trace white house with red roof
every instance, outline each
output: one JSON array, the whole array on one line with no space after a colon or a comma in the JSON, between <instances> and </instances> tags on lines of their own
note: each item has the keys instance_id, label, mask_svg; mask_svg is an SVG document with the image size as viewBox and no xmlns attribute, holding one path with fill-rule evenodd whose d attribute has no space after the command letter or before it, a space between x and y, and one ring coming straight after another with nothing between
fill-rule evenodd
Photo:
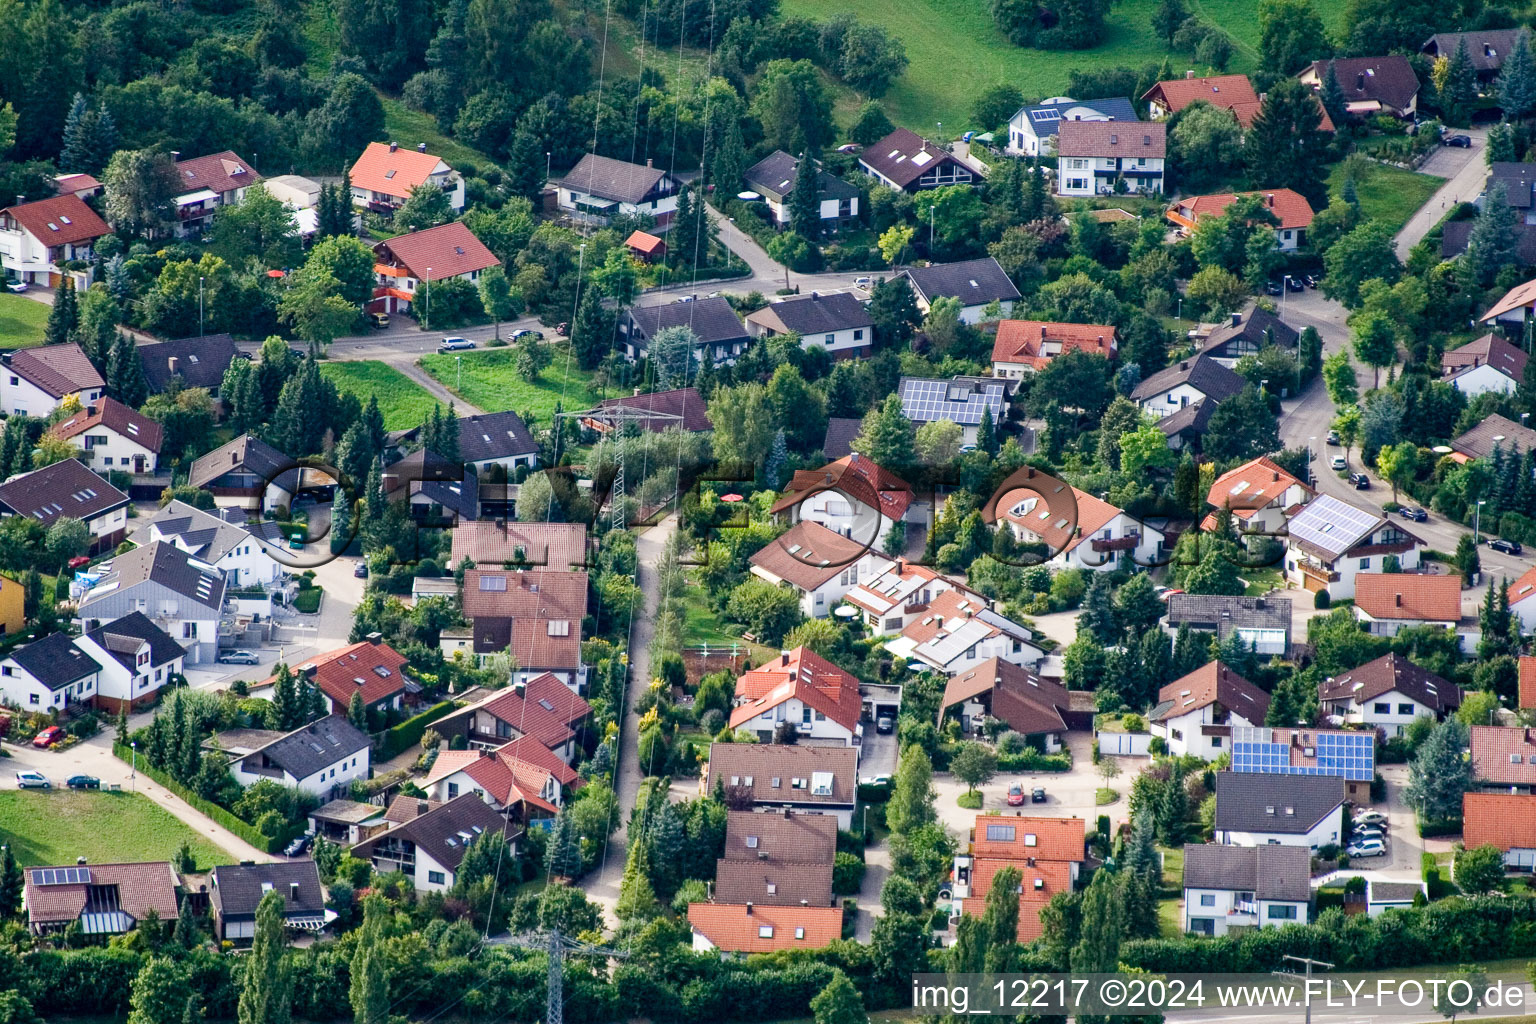
<instances>
[{"instance_id":1,"label":"white house with red roof","mask_svg":"<svg viewBox=\"0 0 1536 1024\"><path fill-rule=\"evenodd\" d=\"M1269 534L1278 534L1288 519L1316 494L1313 490L1267 456L1262 456L1216 477L1206 498L1207 504L1218 510L1229 510L1236 529ZM1207 515L1202 523L1202 529L1211 530L1216 524L1215 512Z\"/></svg>"},{"instance_id":2,"label":"white house with red roof","mask_svg":"<svg viewBox=\"0 0 1536 1024\"><path fill-rule=\"evenodd\" d=\"M1017 812L1009 814L984 814L976 816L968 849L955 857L948 888L965 913L979 919L985 910L987 896L998 873L1010 867L1020 872L1017 941L1030 942L1044 933L1040 913L1053 896L1074 891L1086 858L1086 825L1082 818L1031 817ZM952 911L951 924L961 915Z\"/></svg>"},{"instance_id":3,"label":"white house with red roof","mask_svg":"<svg viewBox=\"0 0 1536 1024\"><path fill-rule=\"evenodd\" d=\"M769 509L775 515L787 514L791 524L805 520L817 523L833 532L874 548L881 547L890 528L898 522L906 521L915 504L915 495L910 485L866 457L854 452L819 469L796 471L784 493Z\"/></svg>"},{"instance_id":4,"label":"white house with red roof","mask_svg":"<svg viewBox=\"0 0 1536 1024\"><path fill-rule=\"evenodd\" d=\"M155 474L164 432L160 424L110 397L102 397L96 403L69 416L52 427L49 433L71 442L82 454L82 458L92 469L103 473L117 470L140 474Z\"/></svg>"},{"instance_id":5,"label":"white house with red roof","mask_svg":"<svg viewBox=\"0 0 1536 1024\"><path fill-rule=\"evenodd\" d=\"M21 350L0 355L0 408L8 415L46 416L62 406L66 400L73 398L84 408L100 401L105 392L105 381L77 343L62 343Z\"/></svg>"},{"instance_id":6,"label":"white house with red roof","mask_svg":"<svg viewBox=\"0 0 1536 1024\"><path fill-rule=\"evenodd\" d=\"M0 267L8 279L50 287L58 287L66 276L72 279L78 291L85 289L92 281L91 261L95 241L111 232L110 226L77 196L71 193L39 201L14 205L0 210ZM64 265L81 260L85 265L79 269L66 269Z\"/></svg>"},{"instance_id":7,"label":"white house with red roof","mask_svg":"<svg viewBox=\"0 0 1536 1024\"><path fill-rule=\"evenodd\" d=\"M463 178L442 159L427 152L424 143L414 150L400 148L397 143L370 142L349 171L354 204L374 213L390 216L408 199L413 189L426 184L436 185L449 194L449 206L457 213L465 207L465 187Z\"/></svg>"},{"instance_id":8,"label":"white house with red roof","mask_svg":"<svg viewBox=\"0 0 1536 1024\"><path fill-rule=\"evenodd\" d=\"M1474 649L1482 631L1470 615L1463 620L1461 578L1459 574L1433 575L1426 574L1363 572L1356 574L1353 613L1364 629L1374 635L1392 637L1403 629L1431 625L1458 633L1458 641L1465 652Z\"/></svg>"},{"instance_id":9,"label":"white house with red roof","mask_svg":"<svg viewBox=\"0 0 1536 1024\"><path fill-rule=\"evenodd\" d=\"M1167 209L1166 217L1184 237L1190 235L1201 219L1221 216L1230 205L1240 197L1256 196L1262 199L1265 208L1276 221L1275 232L1277 249L1287 252L1294 251L1304 244L1305 232L1311 225L1314 213L1308 201L1294 190L1282 188L1260 192L1214 194L1182 198Z\"/></svg>"},{"instance_id":10,"label":"white house with red roof","mask_svg":"<svg viewBox=\"0 0 1536 1024\"><path fill-rule=\"evenodd\" d=\"M455 221L381 241L374 246L376 257L374 298L367 308L372 312L408 312L420 292L429 291L432 284L455 278L476 283L482 271L502 264L462 222Z\"/></svg>"},{"instance_id":11,"label":"white house with red roof","mask_svg":"<svg viewBox=\"0 0 1536 1024\"><path fill-rule=\"evenodd\" d=\"M803 520L750 556L748 569L753 575L777 585L786 585L798 592L802 614L812 618L825 617L853 588L886 572L894 563L869 545L840 535L813 521Z\"/></svg>"},{"instance_id":12,"label":"white house with red roof","mask_svg":"<svg viewBox=\"0 0 1536 1024\"><path fill-rule=\"evenodd\" d=\"M1045 654L1032 630L988 608L986 602L967 591L951 590L936 596L922 615L886 644L886 649L893 655L915 663L914 667L930 669L948 675L965 672L995 657L1021 667L1036 668Z\"/></svg>"},{"instance_id":13,"label":"white house with red roof","mask_svg":"<svg viewBox=\"0 0 1536 1024\"><path fill-rule=\"evenodd\" d=\"M500 749L513 742L521 745L514 752L519 759L551 768L564 786L573 782L548 763L548 758L523 747L537 743L550 756L567 765L573 762L580 746L580 735L593 715L593 709L584 699L552 674L545 674L521 683L483 693L467 705L434 723L433 728L446 738L463 737L470 749Z\"/></svg>"},{"instance_id":14,"label":"white house with red roof","mask_svg":"<svg viewBox=\"0 0 1536 1024\"><path fill-rule=\"evenodd\" d=\"M873 636L884 636L901 632L925 613L933 600L940 595L952 591L960 592L982 605L987 601L982 595L963 584L926 567L909 563L905 558L898 558L892 566L849 590L843 599L861 611L865 626Z\"/></svg>"},{"instance_id":15,"label":"white house with red roof","mask_svg":"<svg viewBox=\"0 0 1536 1024\"><path fill-rule=\"evenodd\" d=\"M1057 569L1074 568L1096 571L1111 571L1121 566L1121 558L1130 558L1143 565L1151 565L1164 550L1163 532L1135 519L1109 502L1053 480L1040 486L1045 490L1019 486L1000 496L994 514L1005 522L1017 540L1027 543L1044 543L1049 550L1049 564Z\"/></svg>"},{"instance_id":16,"label":"white house with red roof","mask_svg":"<svg viewBox=\"0 0 1536 1024\"><path fill-rule=\"evenodd\" d=\"M1083 324L1017 320L1002 320L998 324L992 355L993 376L1014 379L1020 379L1041 369L1054 357L1069 351L1082 351L1115 359L1118 351L1117 329L1111 325Z\"/></svg>"},{"instance_id":17,"label":"white house with red roof","mask_svg":"<svg viewBox=\"0 0 1536 1024\"><path fill-rule=\"evenodd\" d=\"M524 759L503 747L498 749L444 750L439 753L427 777L420 784L433 800L448 801L468 793L474 793L498 810L510 813L516 821L555 816L564 801L564 788L549 768Z\"/></svg>"},{"instance_id":18,"label":"white house with red roof","mask_svg":"<svg viewBox=\"0 0 1536 1024\"><path fill-rule=\"evenodd\" d=\"M177 221L175 232L177 237L194 237L200 235L211 225L213 216L220 207L237 204L243 199L247 189L261 180L261 176L245 161L234 152L226 151L175 162L175 171L178 184L174 202L177 208Z\"/></svg>"},{"instance_id":19,"label":"white house with red roof","mask_svg":"<svg viewBox=\"0 0 1536 1024\"><path fill-rule=\"evenodd\" d=\"M1470 399L1490 391L1511 395L1523 381L1528 355L1524 350L1496 334L1489 333L1457 348L1443 353L1441 357L1441 367L1447 381Z\"/></svg>"},{"instance_id":20,"label":"white house with red roof","mask_svg":"<svg viewBox=\"0 0 1536 1024\"><path fill-rule=\"evenodd\" d=\"M1180 757L1192 754L1208 761L1232 751L1232 727L1263 726L1270 704L1270 695L1220 661L1213 661L1166 685L1159 691L1158 702L1149 715L1152 734L1164 738L1171 755Z\"/></svg>"},{"instance_id":21,"label":"white house with red roof","mask_svg":"<svg viewBox=\"0 0 1536 1024\"><path fill-rule=\"evenodd\" d=\"M730 728L754 731L762 742L771 742L776 729L783 723L791 723L800 738L838 742L852 747L862 733L860 722L862 706L858 679L803 646L781 654L764 665L746 672L736 681L735 704L730 720Z\"/></svg>"}]
</instances>

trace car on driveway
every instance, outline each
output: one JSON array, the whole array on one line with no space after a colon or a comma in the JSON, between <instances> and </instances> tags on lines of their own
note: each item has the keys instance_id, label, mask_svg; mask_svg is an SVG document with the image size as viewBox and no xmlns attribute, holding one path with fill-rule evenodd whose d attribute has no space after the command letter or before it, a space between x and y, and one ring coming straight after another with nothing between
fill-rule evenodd
<instances>
[{"instance_id":1,"label":"car on driveway","mask_svg":"<svg viewBox=\"0 0 1536 1024\"><path fill-rule=\"evenodd\" d=\"M7 290L12 293L23 293L27 291L29 286L25 281L7 281L6 286Z\"/></svg>"},{"instance_id":2,"label":"car on driveway","mask_svg":"<svg viewBox=\"0 0 1536 1024\"><path fill-rule=\"evenodd\" d=\"M872 281L870 277L857 277L854 282L854 286L859 289L869 291L872 287Z\"/></svg>"},{"instance_id":3,"label":"car on driveway","mask_svg":"<svg viewBox=\"0 0 1536 1024\"><path fill-rule=\"evenodd\" d=\"M1386 847L1384 841L1371 839L1373 840L1363 840L1357 843L1353 842L1346 848L1346 854L1351 859L1361 859L1382 856L1386 856Z\"/></svg>"},{"instance_id":4,"label":"car on driveway","mask_svg":"<svg viewBox=\"0 0 1536 1024\"><path fill-rule=\"evenodd\" d=\"M33 739L32 744L35 748L46 749L64 738L67 732L60 726L51 726L40 731Z\"/></svg>"},{"instance_id":5,"label":"car on driveway","mask_svg":"<svg viewBox=\"0 0 1536 1024\"><path fill-rule=\"evenodd\" d=\"M354 566L353 577L361 579L367 579L369 575L369 571L366 562L359 562Z\"/></svg>"},{"instance_id":6,"label":"car on driveway","mask_svg":"<svg viewBox=\"0 0 1536 1024\"><path fill-rule=\"evenodd\" d=\"M894 718L887 714L878 717L876 721L876 729L878 734L889 734L893 732L895 723Z\"/></svg>"},{"instance_id":7,"label":"car on driveway","mask_svg":"<svg viewBox=\"0 0 1536 1024\"><path fill-rule=\"evenodd\" d=\"M1363 472L1350 475L1349 481L1356 490L1364 490L1369 489L1371 485L1368 476Z\"/></svg>"},{"instance_id":8,"label":"car on driveway","mask_svg":"<svg viewBox=\"0 0 1536 1024\"><path fill-rule=\"evenodd\" d=\"M1520 542L1506 540L1501 537L1488 541L1490 549L1503 553L1517 556L1522 554L1523 549Z\"/></svg>"},{"instance_id":9,"label":"car on driveway","mask_svg":"<svg viewBox=\"0 0 1536 1024\"><path fill-rule=\"evenodd\" d=\"M1306 286L1300 277L1287 275L1284 279L1287 290L1291 292L1301 292L1305 290Z\"/></svg>"},{"instance_id":10,"label":"car on driveway","mask_svg":"<svg viewBox=\"0 0 1536 1024\"><path fill-rule=\"evenodd\" d=\"M1428 512L1422 508L1403 506L1398 509L1398 513L1402 519L1417 522L1427 522L1428 518Z\"/></svg>"},{"instance_id":11,"label":"car on driveway","mask_svg":"<svg viewBox=\"0 0 1536 1024\"><path fill-rule=\"evenodd\" d=\"M1384 813L1374 810L1368 810L1355 814L1353 821L1356 826L1377 825L1384 827L1388 824L1388 817Z\"/></svg>"},{"instance_id":12,"label":"car on driveway","mask_svg":"<svg viewBox=\"0 0 1536 1024\"><path fill-rule=\"evenodd\" d=\"M218 654L217 663L237 665L259 665L259 659L255 652L247 650L231 650Z\"/></svg>"},{"instance_id":13,"label":"car on driveway","mask_svg":"<svg viewBox=\"0 0 1536 1024\"><path fill-rule=\"evenodd\" d=\"M477 346L474 341L460 337L444 337L437 347L437 353L446 353L458 351L471 350Z\"/></svg>"},{"instance_id":14,"label":"car on driveway","mask_svg":"<svg viewBox=\"0 0 1536 1024\"><path fill-rule=\"evenodd\" d=\"M1469 135L1459 133L1446 136L1442 141L1444 146L1450 147L1471 149L1472 141Z\"/></svg>"},{"instance_id":15,"label":"car on driveway","mask_svg":"<svg viewBox=\"0 0 1536 1024\"><path fill-rule=\"evenodd\" d=\"M15 773L18 788L24 789L31 788L51 789L51 783L45 776L38 772L30 770L22 770Z\"/></svg>"},{"instance_id":16,"label":"car on driveway","mask_svg":"<svg viewBox=\"0 0 1536 1024\"><path fill-rule=\"evenodd\" d=\"M307 850L315 837L314 831L308 830L294 839L284 850L284 855L291 857L299 856Z\"/></svg>"},{"instance_id":17,"label":"car on driveway","mask_svg":"<svg viewBox=\"0 0 1536 1024\"><path fill-rule=\"evenodd\" d=\"M1283 294L1284 289L1281 283L1273 280L1268 280L1265 285L1266 294L1273 296L1279 296Z\"/></svg>"},{"instance_id":18,"label":"car on driveway","mask_svg":"<svg viewBox=\"0 0 1536 1024\"><path fill-rule=\"evenodd\" d=\"M369 315L369 320L370 326L376 329L384 329L389 327L390 323L390 316L386 313L380 312L376 312Z\"/></svg>"},{"instance_id":19,"label":"car on driveway","mask_svg":"<svg viewBox=\"0 0 1536 1024\"><path fill-rule=\"evenodd\" d=\"M1338 446L1341 442L1337 431L1331 429L1327 432L1326 439L1326 444L1330 446Z\"/></svg>"},{"instance_id":20,"label":"car on driveway","mask_svg":"<svg viewBox=\"0 0 1536 1024\"><path fill-rule=\"evenodd\" d=\"M1015 783L1008 788L1006 797L1006 801L1009 806L1019 806L1025 804L1025 797L1022 785Z\"/></svg>"},{"instance_id":21,"label":"car on driveway","mask_svg":"<svg viewBox=\"0 0 1536 1024\"><path fill-rule=\"evenodd\" d=\"M1031 794L1031 803L1047 803L1047 795L1046 790L1042 787L1033 787Z\"/></svg>"},{"instance_id":22,"label":"car on driveway","mask_svg":"<svg viewBox=\"0 0 1536 1024\"><path fill-rule=\"evenodd\" d=\"M99 789L101 785L100 780L93 776L81 774L72 776L67 780L67 786L72 789Z\"/></svg>"}]
</instances>

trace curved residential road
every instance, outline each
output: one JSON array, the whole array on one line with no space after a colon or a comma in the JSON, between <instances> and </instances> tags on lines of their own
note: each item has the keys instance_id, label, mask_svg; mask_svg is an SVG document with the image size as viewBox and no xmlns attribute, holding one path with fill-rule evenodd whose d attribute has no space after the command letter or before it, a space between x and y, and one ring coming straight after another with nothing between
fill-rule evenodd
<instances>
[{"instance_id":1,"label":"curved residential road","mask_svg":"<svg viewBox=\"0 0 1536 1024\"><path fill-rule=\"evenodd\" d=\"M1458 203L1475 200L1483 190L1488 170L1483 154L1487 131L1483 127L1453 131L1467 135L1473 143L1469 149L1441 146L1420 169L1421 173L1443 178L1445 182L1408 221L1395 237L1396 253L1400 260L1406 260L1412 248Z\"/></svg>"}]
</instances>

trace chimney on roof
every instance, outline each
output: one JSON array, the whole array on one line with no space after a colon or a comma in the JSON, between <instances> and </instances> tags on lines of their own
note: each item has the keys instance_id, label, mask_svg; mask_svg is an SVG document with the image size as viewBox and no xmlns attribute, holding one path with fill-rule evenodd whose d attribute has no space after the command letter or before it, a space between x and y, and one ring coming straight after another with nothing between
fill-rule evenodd
<instances>
[{"instance_id":1,"label":"chimney on roof","mask_svg":"<svg viewBox=\"0 0 1536 1024\"><path fill-rule=\"evenodd\" d=\"M25 195L18 194L15 198L16 198L16 205L24 205L26 201Z\"/></svg>"},{"instance_id":2,"label":"chimney on roof","mask_svg":"<svg viewBox=\"0 0 1536 1024\"><path fill-rule=\"evenodd\" d=\"M785 806L783 809L783 817L787 820L791 819L792 815L791 807Z\"/></svg>"},{"instance_id":3,"label":"chimney on roof","mask_svg":"<svg viewBox=\"0 0 1536 1024\"><path fill-rule=\"evenodd\" d=\"M82 865L82 866L87 864L87 858L84 856L77 856L77 865Z\"/></svg>"},{"instance_id":4,"label":"chimney on roof","mask_svg":"<svg viewBox=\"0 0 1536 1024\"><path fill-rule=\"evenodd\" d=\"M1044 340L1047 336L1047 325L1042 322L1040 331L1042 340Z\"/></svg>"},{"instance_id":5,"label":"chimney on roof","mask_svg":"<svg viewBox=\"0 0 1536 1024\"><path fill-rule=\"evenodd\" d=\"M397 150L398 146L396 142L392 141L389 144L389 152L394 154Z\"/></svg>"},{"instance_id":6,"label":"chimney on roof","mask_svg":"<svg viewBox=\"0 0 1536 1024\"><path fill-rule=\"evenodd\" d=\"M417 800L417 811L418 815L427 813L429 809L429 803L426 799Z\"/></svg>"},{"instance_id":7,"label":"chimney on roof","mask_svg":"<svg viewBox=\"0 0 1536 1024\"><path fill-rule=\"evenodd\" d=\"M423 143L419 143L417 149L418 153L426 154L426 145L423 141Z\"/></svg>"},{"instance_id":8,"label":"chimney on roof","mask_svg":"<svg viewBox=\"0 0 1536 1024\"><path fill-rule=\"evenodd\" d=\"M167 362L169 373L174 376L178 371L179 361L178 356L169 356Z\"/></svg>"},{"instance_id":9,"label":"chimney on roof","mask_svg":"<svg viewBox=\"0 0 1536 1024\"><path fill-rule=\"evenodd\" d=\"M1100 334L1097 338L1097 345L1101 350L1104 346L1104 336Z\"/></svg>"},{"instance_id":10,"label":"chimney on roof","mask_svg":"<svg viewBox=\"0 0 1536 1024\"><path fill-rule=\"evenodd\" d=\"M1364 73L1357 74L1356 89L1364 91L1365 77Z\"/></svg>"},{"instance_id":11,"label":"chimney on roof","mask_svg":"<svg viewBox=\"0 0 1536 1024\"><path fill-rule=\"evenodd\" d=\"M904 556L896 558L896 568L898 575L905 575L908 568L908 563Z\"/></svg>"},{"instance_id":12,"label":"chimney on roof","mask_svg":"<svg viewBox=\"0 0 1536 1024\"><path fill-rule=\"evenodd\" d=\"M1179 368L1182 372L1188 370L1189 366L1189 360L1184 360L1179 364Z\"/></svg>"},{"instance_id":13,"label":"chimney on roof","mask_svg":"<svg viewBox=\"0 0 1536 1024\"><path fill-rule=\"evenodd\" d=\"M789 652L787 651L781 651L781 667L788 667L789 663Z\"/></svg>"},{"instance_id":14,"label":"chimney on roof","mask_svg":"<svg viewBox=\"0 0 1536 1024\"><path fill-rule=\"evenodd\" d=\"M811 292L811 297L813 301L819 301L819 293L815 291Z\"/></svg>"},{"instance_id":15,"label":"chimney on roof","mask_svg":"<svg viewBox=\"0 0 1536 1024\"><path fill-rule=\"evenodd\" d=\"M646 165L648 169L653 167L653 158L647 156L647 161Z\"/></svg>"},{"instance_id":16,"label":"chimney on roof","mask_svg":"<svg viewBox=\"0 0 1536 1024\"><path fill-rule=\"evenodd\" d=\"M1186 71L1186 80L1193 80L1195 77L1195 72L1192 68Z\"/></svg>"},{"instance_id":17,"label":"chimney on roof","mask_svg":"<svg viewBox=\"0 0 1536 1024\"><path fill-rule=\"evenodd\" d=\"M499 531L505 532L507 528L507 520L504 518L499 518L495 520L495 528Z\"/></svg>"},{"instance_id":18,"label":"chimney on roof","mask_svg":"<svg viewBox=\"0 0 1536 1024\"><path fill-rule=\"evenodd\" d=\"M752 916L753 912L753 903L749 901L745 904L746 912L747 916Z\"/></svg>"},{"instance_id":19,"label":"chimney on roof","mask_svg":"<svg viewBox=\"0 0 1536 1024\"><path fill-rule=\"evenodd\" d=\"M180 151L171 151L171 154L173 161L179 161L180 155Z\"/></svg>"},{"instance_id":20,"label":"chimney on roof","mask_svg":"<svg viewBox=\"0 0 1536 1024\"><path fill-rule=\"evenodd\" d=\"M290 900L295 904L297 904L299 900L299 896L300 884L296 881L290 883Z\"/></svg>"},{"instance_id":21,"label":"chimney on roof","mask_svg":"<svg viewBox=\"0 0 1536 1024\"><path fill-rule=\"evenodd\" d=\"M230 454L231 465L234 465L238 464L238 453L233 450Z\"/></svg>"},{"instance_id":22,"label":"chimney on roof","mask_svg":"<svg viewBox=\"0 0 1536 1024\"><path fill-rule=\"evenodd\" d=\"M378 645L382 640L382 633L377 631L367 634L365 638L367 642L374 645Z\"/></svg>"}]
</instances>

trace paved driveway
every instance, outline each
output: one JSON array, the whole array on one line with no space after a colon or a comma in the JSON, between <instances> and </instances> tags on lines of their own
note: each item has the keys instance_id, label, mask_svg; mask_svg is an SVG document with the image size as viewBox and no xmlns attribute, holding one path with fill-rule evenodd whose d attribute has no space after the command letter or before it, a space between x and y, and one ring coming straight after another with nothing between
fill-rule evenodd
<instances>
[{"instance_id":1,"label":"paved driveway","mask_svg":"<svg viewBox=\"0 0 1536 1024\"><path fill-rule=\"evenodd\" d=\"M859 758L858 773L861 777L884 774L893 775L896 770L899 750L897 738L894 733L878 733L874 722L866 722L862 751Z\"/></svg>"},{"instance_id":2,"label":"paved driveway","mask_svg":"<svg viewBox=\"0 0 1536 1024\"><path fill-rule=\"evenodd\" d=\"M1096 804L1096 792L1102 782L1091 759L1091 736L1084 731L1069 734L1069 745L1074 755L1074 766L1068 773L1048 772L1027 773L1001 772L981 790L983 801L980 811L961 808L957 799L967 791L967 786L948 773L935 773L934 783L937 794L936 807L939 819L962 840L968 833L978 813L993 811L1048 817L1076 817L1084 819L1091 831L1099 814L1108 814L1115 826L1128 819L1128 796L1131 779L1150 762L1145 758L1115 758L1123 772L1110 785L1122 795L1116 803L1102 807ZM1035 787L1043 787L1048 795L1045 803L1028 802L1018 807L1008 807L1006 800L1007 790L1014 782L1022 785L1027 797Z\"/></svg>"}]
</instances>

